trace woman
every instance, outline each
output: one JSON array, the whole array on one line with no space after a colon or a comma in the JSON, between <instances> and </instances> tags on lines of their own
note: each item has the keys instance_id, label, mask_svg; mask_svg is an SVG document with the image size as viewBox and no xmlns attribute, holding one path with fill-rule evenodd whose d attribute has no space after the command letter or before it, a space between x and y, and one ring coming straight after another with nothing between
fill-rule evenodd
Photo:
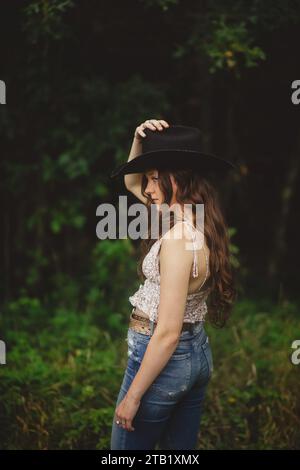
<instances>
[{"instance_id":1,"label":"woman","mask_svg":"<svg viewBox=\"0 0 300 470\"><path fill-rule=\"evenodd\" d=\"M205 394L213 369L212 355L209 340L204 327L206 317L215 326L223 326L229 317L236 294L229 257L229 239L215 189L205 177L211 172L222 172L233 167L231 163L200 151L200 133L197 129L184 126L170 126L165 120L146 120L137 127L128 161L113 172L112 176L125 175L125 186L148 207L149 221L151 203L155 203L162 226L162 206L167 205L171 219L170 228L164 234L161 225L157 241L150 238L142 241L143 255L139 268L144 283L129 299L134 308L131 313L128 332L128 362L117 401L111 436L111 450L151 450L159 446L160 450L196 449ZM205 224L201 228L196 217L196 205L204 205Z\"/></svg>"}]
</instances>

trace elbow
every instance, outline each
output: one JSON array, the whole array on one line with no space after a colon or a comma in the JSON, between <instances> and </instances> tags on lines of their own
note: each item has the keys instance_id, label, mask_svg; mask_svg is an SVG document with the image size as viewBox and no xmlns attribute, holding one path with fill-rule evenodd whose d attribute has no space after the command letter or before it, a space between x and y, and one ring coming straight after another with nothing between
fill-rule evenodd
<instances>
[{"instance_id":1,"label":"elbow","mask_svg":"<svg viewBox=\"0 0 300 470\"><path fill-rule=\"evenodd\" d=\"M159 327L157 327L154 332L154 333L160 340L168 345L172 346L176 346L178 343L180 339L180 332L176 332L168 330L159 329Z\"/></svg>"}]
</instances>

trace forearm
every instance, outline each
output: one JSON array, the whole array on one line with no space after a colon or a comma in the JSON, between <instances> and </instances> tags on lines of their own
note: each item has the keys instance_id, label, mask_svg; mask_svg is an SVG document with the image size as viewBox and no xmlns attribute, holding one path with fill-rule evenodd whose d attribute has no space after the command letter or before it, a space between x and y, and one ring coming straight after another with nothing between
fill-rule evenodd
<instances>
[{"instance_id":1,"label":"forearm","mask_svg":"<svg viewBox=\"0 0 300 470\"><path fill-rule=\"evenodd\" d=\"M140 185L141 183L142 177L142 173L133 173L135 174L130 174L124 175L124 181L126 188L129 188L133 186ZM132 160L142 153L142 143L135 138L134 137L132 144L130 152L128 159L128 162Z\"/></svg>"},{"instance_id":2,"label":"forearm","mask_svg":"<svg viewBox=\"0 0 300 470\"><path fill-rule=\"evenodd\" d=\"M155 335L155 331L150 340L145 353L139 369L127 393L128 396L130 396L136 400L140 400L143 395L147 390L165 366L169 360L176 348L178 343L178 339L176 340L168 336L162 336L159 334Z\"/></svg>"}]
</instances>

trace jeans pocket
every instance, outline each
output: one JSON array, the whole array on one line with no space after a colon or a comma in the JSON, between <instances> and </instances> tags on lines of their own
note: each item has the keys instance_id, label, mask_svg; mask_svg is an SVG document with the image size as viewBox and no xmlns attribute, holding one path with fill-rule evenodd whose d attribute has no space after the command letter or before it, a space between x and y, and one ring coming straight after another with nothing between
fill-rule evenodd
<instances>
[{"instance_id":1,"label":"jeans pocket","mask_svg":"<svg viewBox=\"0 0 300 470\"><path fill-rule=\"evenodd\" d=\"M149 391L151 395L153 393L160 398L170 400L178 399L186 393L190 381L191 373L191 352L175 352L150 386Z\"/></svg>"},{"instance_id":2,"label":"jeans pocket","mask_svg":"<svg viewBox=\"0 0 300 470\"><path fill-rule=\"evenodd\" d=\"M173 399L173 397L178 397L185 393L189 383L191 375L191 352L183 349L179 346L173 353L166 364L152 383L146 393L147 397L151 397L153 396L159 399ZM142 361L148 345L150 338L140 337L138 333L129 328L127 336L128 346L128 358L127 369L128 373L135 375L137 373Z\"/></svg>"},{"instance_id":3,"label":"jeans pocket","mask_svg":"<svg viewBox=\"0 0 300 470\"><path fill-rule=\"evenodd\" d=\"M208 371L209 378L211 378L213 370L214 370L212 353L209 341L209 339L207 336L205 343L201 345L206 361L207 361Z\"/></svg>"},{"instance_id":4,"label":"jeans pocket","mask_svg":"<svg viewBox=\"0 0 300 470\"><path fill-rule=\"evenodd\" d=\"M127 354L128 360L129 363L130 361L130 360L138 362L138 353L135 335L134 331L129 328L127 333L127 337L126 340L128 344Z\"/></svg>"}]
</instances>

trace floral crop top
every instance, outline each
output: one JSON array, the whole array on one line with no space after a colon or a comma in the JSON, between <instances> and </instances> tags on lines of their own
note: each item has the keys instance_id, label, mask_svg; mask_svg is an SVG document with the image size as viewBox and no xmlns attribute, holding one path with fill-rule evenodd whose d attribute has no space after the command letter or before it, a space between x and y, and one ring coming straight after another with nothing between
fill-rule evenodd
<instances>
[{"instance_id":1,"label":"floral crop top","mask_svg":"<svg viewBox=\"0 0 300 470\"><path fill-rule=\"evenodd\" d=\"M146 278L143 284L140 285L138 290L128 298L131 304L139 308L148 315L150 320L157 322L157 316L160 298L160 283L159 260L159 250L161 245L162 237L153 244L143 261L142 270ZM184 322L189 322L204 321L207 310L206 300L209 293L209 289L200 290L207 279L208 271L208 258L203 244L204 253L206 260L206 275L199 289L195 292L187 295L186 307L184 315ZM187 222L188 226L192 228L192 236L194 252L193 269L193 277L198 277L198 270L195 243L196 239L195 228L190 221L183 220Z\"/></svg>"}]
</instances>

